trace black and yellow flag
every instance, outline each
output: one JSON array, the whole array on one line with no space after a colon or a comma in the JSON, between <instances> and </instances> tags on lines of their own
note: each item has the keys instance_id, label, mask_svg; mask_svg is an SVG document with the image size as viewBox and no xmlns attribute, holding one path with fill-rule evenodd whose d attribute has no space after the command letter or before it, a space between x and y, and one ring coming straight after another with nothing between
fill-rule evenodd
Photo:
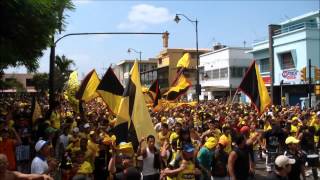
<instances>
[{"instance_id":1,"label":"black and yellow flag","mask_svg":"<svg viewBox=\"0 0 320 180\"><path fill-rule=\"evenodd\" d=\"M115 133L117 137L117 143L128 140L134 144L143 137L147 137L149 135L154 135L157 140L156 133L154 129L148 109L144 100L144 97L140 80L140 74L138 68L138 64L136 60L130 72L130 77L122 98L117 116L117 121L115 129ZM129 129L129 133L125 134L123 133Z\"/></svg>"},{"instance_id":2,"label":"black and yellow flag","mask_svg":"<svg viewBox=\"0 0 320 180\"><path fill-rule=\"evenodd\" d=\"M241 83L238 88L240 90L246 94L254 105L256 109L260 114L271 104L271 100L268 91L260 74L258 67L254 61L251 65L243 78Z\"/></svg>"},{"instance_id":3,"label":"black and yellow flag","mask_svg":"<svg viewBox=\"0 0 320 180\"><path fill-rule=\"evenodd\" d=\"M87 102L94 98L98 96L98 94L96 91L97 88L100 82L100 80L95 70L93 68L93 70L89 72L83 80L77 93L76 94L76 98L85 102Z\"/></svg>"},{"instance_id":4,"label":"black and yellow flag","mask_svg":"<svg viewBox=\"0 0 320 180\"><path fill-rule=\"evenodd\" d=\"M167 100L173 101L174 100L175 100L181 96L186 93L189 88L190 86L191 88L191 82L181 73L177 79L174 84L163 96L165 96Z\"/></svg>"},{"instance_id":5,"label":"black and yellow flag","mask_svg":"<svg viewBox=\"0 0 320 180\"><path fill-rule=\"evenodd\" d=\"M153 99L153 107L157 106L158 104L159 99L161 99L161 95L160 90L158 79L154 81L150 87L148 91L151 95Z\"/></svg>"},{"instance_id":6,"label":"black and yellow flag","mask_svg":"<svg viewBox=\"0 0 320 180\"><path fill-rule=\"evenodd\" d=\"M100 83L97 88L97 92L108 106L109 110L115 114L119 111L118 110L124 89L122 85L114 73L111 67L109 67L107 71L100 82Z\"/></svg>"}]
</instances>

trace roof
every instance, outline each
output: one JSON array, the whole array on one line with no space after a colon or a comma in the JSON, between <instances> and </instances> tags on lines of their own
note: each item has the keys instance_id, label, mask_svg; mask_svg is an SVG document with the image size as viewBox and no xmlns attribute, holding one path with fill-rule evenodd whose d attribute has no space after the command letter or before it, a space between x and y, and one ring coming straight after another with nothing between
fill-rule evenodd
<instances>
[{"instance_id":1,"label":"roof","mask_svg":"<svg viewBox=\"0 0 320 180\"><path fill-rule=\"evenodd\" d=\"M313 16L317 15L317 13L319 17L320 11L320 10L315 11L309 12L308 13L292 18L278 24L283 25L294 22L295 21L296 21L307 18Z\"/></svg>"},{"instance_id":2,"label":"roof","mask_svg":"<svg viewBox=\"0 0 320 180\"><path fill-rule=\"evenodd\" d=\"M158 61L154 58L150 58L149 60L141 60L141 63L144 64L156 64L157 62ZM136 60L122 60L118 63L116 64L119 66L126 63L134 63ZM139 61L139 60L136 61L140 62Z\"/></svg>"},{"instance_id":3,"label":"roof","mask_svg":"<svg viewBox=\"0 0 320 180\"><path fill-rule=\"evenodd\" d=\"M200 55L200 57L209 55L217 53L222 51L234 49L237 50L243 50L247 51L252 50L252 48L246 47L227 47L229 46L216 50L211 49L211 51L207 53Z\"/></svg>"}]
</instances>

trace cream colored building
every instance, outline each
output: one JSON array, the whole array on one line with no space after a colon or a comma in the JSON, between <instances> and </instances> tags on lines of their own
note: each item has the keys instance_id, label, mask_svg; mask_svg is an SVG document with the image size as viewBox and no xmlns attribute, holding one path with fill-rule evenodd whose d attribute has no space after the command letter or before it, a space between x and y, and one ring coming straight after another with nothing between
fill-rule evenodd
<instances>
[{"instance_id":1,"label":"cream colored building","mask_svg":"<svg viewBox=\"0 0 320 180\"><path fill-rule=\"evenodd\" d=\"M2 80L5 81L9 81L11 79L15 79L20 83L21 83L24 89L28 92L34 92L36 91L33 85L32 78L33 78L33 74L23 73L7 73L3 75ZM5 90L7 91L14 92L14 90Z\"/></svg>"}]
</instances>

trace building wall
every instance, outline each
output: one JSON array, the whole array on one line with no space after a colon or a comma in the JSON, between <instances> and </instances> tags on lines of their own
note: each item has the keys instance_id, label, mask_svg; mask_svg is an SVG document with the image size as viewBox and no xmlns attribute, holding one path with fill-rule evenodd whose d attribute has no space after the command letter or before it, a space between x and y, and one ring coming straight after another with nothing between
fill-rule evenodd
<instances>
[{"instance_id":1,"label":"building wall","mask_svg":"<svg viewBox=\"0 0 320 180\"><path fill-rule=\"evenodd\" d=\"M248 67L252 59L252 54L244 53L250 49L246 48L235 48L229 47L231 48L225 48L209 53L205 54L200 57L200 67L203 67L205 73L210 73L211 70L217 70L221 69L228 68L228 77L221 77L214 79L210 78L210 74L208 79L204 78L201 82L202 87L207 89L210 91L216 89L217 91L226 90L230 87L235 88L240 84L242 77L231 77L231 72L230 67Z\"/></svg>"},{"instance_id":2,"label":"building wall","mask_svg":"<svg viewBox=\"0 0 320 180\"><path fill-rule=\"evenodd\" d=\"M32 80L33 76L33 74L27 74L24 73L20 74L4 74L3 78L2 80L6 81L6 79L15 79L23 85L23 86L26 90L31 89L35 90L34 89L34 86L30 85L32 86L28 86L27 84L27 80L30 81Z\"/></svg>"}]
</instances>

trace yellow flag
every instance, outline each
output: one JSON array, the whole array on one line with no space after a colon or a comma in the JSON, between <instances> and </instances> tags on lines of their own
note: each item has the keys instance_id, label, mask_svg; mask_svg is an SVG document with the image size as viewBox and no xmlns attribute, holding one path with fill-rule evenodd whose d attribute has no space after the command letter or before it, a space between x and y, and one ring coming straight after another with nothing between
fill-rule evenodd
<instances>
[{"instance_id":1,"label":"yellow flag","mask_svg":"<svg viewBox=\"0 0 320 180\"><path fill-rule=\"evenodd\" d=\"M184 54L180 59L177 64L177 68L191 68L189 67L190 65L190 53L184 53Z\"/></svg>"},{"instance_id":2,"label":"yellow flag","mask_svg":"<svg viewBox=\"0 0 320 180\"><path fill-rule=\"evenodd\" d=\"M38 118L42 117L42 114L41 109L36 99L35 101L34 108L32 116L32 123L34 124Z\"/></svg>"}]
</instances>

